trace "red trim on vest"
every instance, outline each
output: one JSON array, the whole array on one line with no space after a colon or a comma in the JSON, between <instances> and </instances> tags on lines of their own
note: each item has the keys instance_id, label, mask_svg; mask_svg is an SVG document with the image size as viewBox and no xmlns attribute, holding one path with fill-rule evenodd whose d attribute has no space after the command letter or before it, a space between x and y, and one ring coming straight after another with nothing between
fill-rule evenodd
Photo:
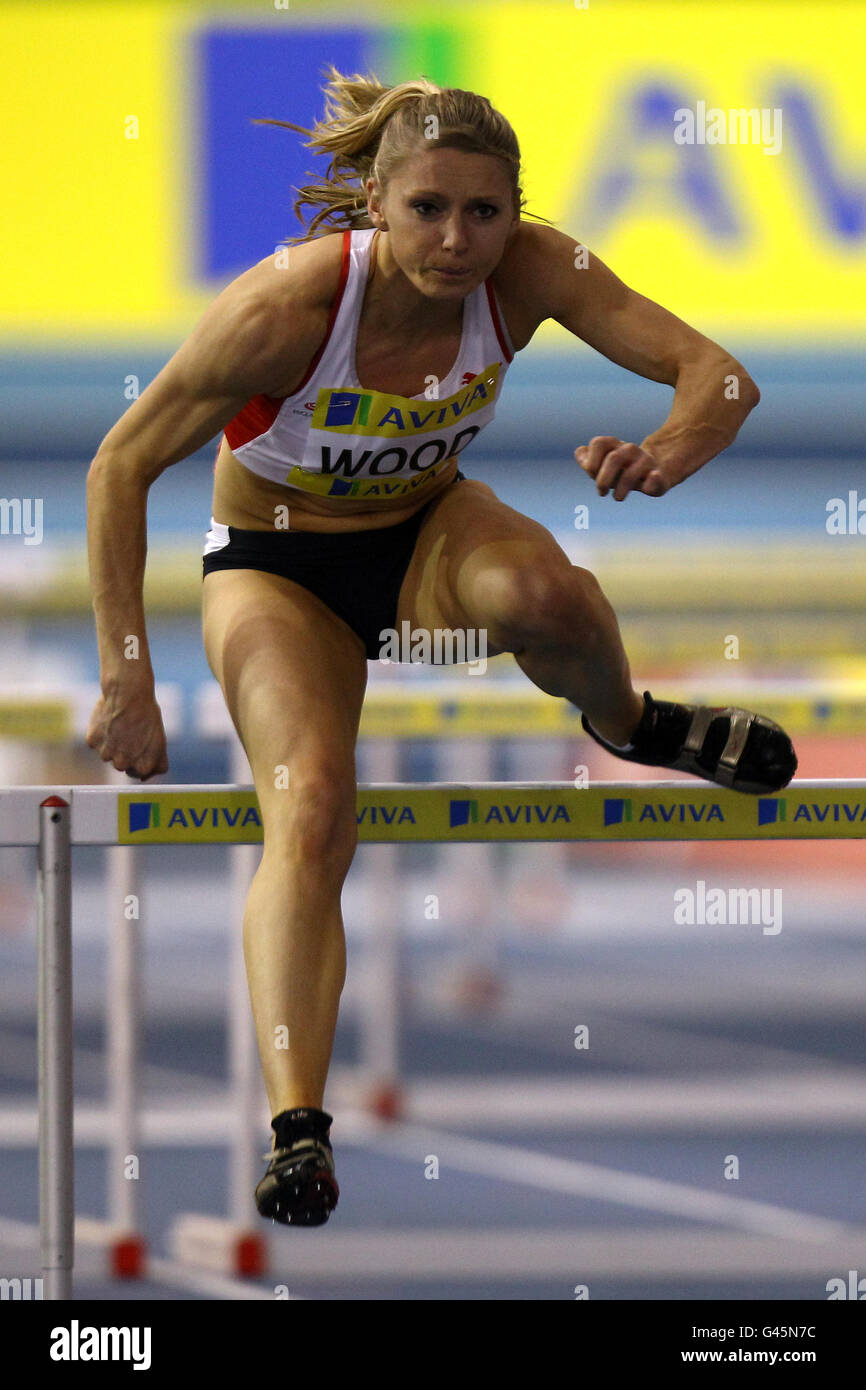
<instances>
[{"instance_id":1,"label":"red trim on vest","mask_svg":"<svg viewBox=\"0 0 866 1390\"><path fill-rule=\"evenodd\" d=\"M232 450L266 433L271 428L286 398L259 394L251 399L247 404L224 428L225 437ZM336 293L331 305L325 336L322 343L313 357L303 378L291 394L295 395L302 390L314 373L328 343L340 306L348 278L351 246L351 229L346 229L343 234L343 242L340 277Z\"/></svg>"},{"instance_id":2,"label":"red trim on vest","mask_svg":"<svg viewBox=\"0 0 866 1390\"><path fill-rule=\"evenodd\" d=\"M271 427L283 404L282 398L275 398L260 394L251 399L235 417L224 428L224 433L229 446L233 450L266 433Z\"/></svg>"},{"instance_id":3,"label":"red trim on vest","mask_svg":"<svg viewBox=\"0 0 866 1390\"><path fill-rule=\"evenodd\" d=\"M514 354L509 348L503 332L503 327L493 289L489 280L484 280L491 316L498 339L508 363L512 361Z\"/></svg>"}]
</instances>

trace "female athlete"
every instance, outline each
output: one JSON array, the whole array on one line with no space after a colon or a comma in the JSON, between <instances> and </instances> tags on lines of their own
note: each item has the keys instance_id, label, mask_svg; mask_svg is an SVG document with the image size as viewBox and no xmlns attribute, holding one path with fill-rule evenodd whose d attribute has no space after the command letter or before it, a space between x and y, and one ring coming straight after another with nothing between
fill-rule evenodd
<instances>
[{"instance_id":1,"label":"female athlete","mask_svg":"<svg viewBox=\"0 0 866 1390\"><path fill-rule=\"evenodd\" d=\"M143 602L147 491L158 475L223 432L216 462L211 524L203 549L203 636L206 654L249 760L263 822L264 852L249 893L243 927L246 968L274 1136L256 1198L260 1213L289 1225L326 1222L338 1196L324 1095L346 966L341 891L357 841L355 747L367 675L388 631L485 632L488 655L509 652L535 686L580 708L586 732L611 752L633 762L682 770L751 794L786 786L797 766L789 738L775 723L745 710L683 706L636 693L614 613L592 574L572 563L544 526L503 504L488 485L462 476L458 457L492 418L510 362L550 317L624 368L676 388L669 417L639 444L600 434L574 452L600 494L621 501L632 491L660 497L730 445L760 394L745 369L721 347L627 286L571 236L523 218L519 146L509 122L481 96L421 79L386 88L372 76L350 78L328 68L326 118L308 132L310 147L332 156L325 183L304 187L295 206L319 208L304 235L243 273L218 295L172 359L104 438L88 474L88 541L103 690L86 738L103 760L142 779L167 772L166 740L146 641ZM140 637L139 660L124 659L130 633ZM288 1028L289 1049L274 1045L279 1027ZM732 373L739 381L738 400L724 390Z\"/></svg>"}]
</instances>

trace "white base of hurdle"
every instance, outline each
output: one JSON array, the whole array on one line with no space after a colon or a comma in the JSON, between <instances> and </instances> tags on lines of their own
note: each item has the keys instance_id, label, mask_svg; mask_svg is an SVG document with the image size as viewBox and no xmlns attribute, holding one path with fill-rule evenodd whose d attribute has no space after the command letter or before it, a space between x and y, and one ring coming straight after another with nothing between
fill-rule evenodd
<instances>
[{"instance_id":1,"label":"white base of hurdle","mask_svg":"<svg viewBox=\"0 0 866 1390\"><path fill-rule=\"evenodd\" d=\"M113 1278L141 1278L147 1276L148 1256L147 1242L139 1232L110 1221L83 1216L75 1216L74 1233L76 1245L87 1245L91 1251L100 1252L105 1276Z\"/></svg>"},{"instance_id":2,"label":"white base of hurdle","mask_svg":"<svg viewBox=\"0 0 866 1390\"><path fill-rule=\"evenodd\" d=\"M184 1213L173 1220L168 1236L168 1245L172 1258L181 1265L194 1267L216 1273L248 1277L261 1277L269 1272L269 1250L267 1236L229 1218L221 1218L202 1213Z\"/></svg>"},{"instance_id":3,"label":"white base of hurdle","mask_svg":"<svg viewBox=\"0 0 866 1390\"><path fill-rule=\"evenodd\" d=\"M203 1213L184 1213L175 1218L168 1232L168 1249L178 1265L234 1277L260 1277L269 1273L269 1249L266 1235L241 1223ZM75 1247L87 1247L91 1257L90 1263L91 1274L95 1269L112 1279L146 1279L153 1276L152 1262L146 1239L140 1233L107 1220L77 1215L74 1224Z\"/></svg>"}]
</instances>

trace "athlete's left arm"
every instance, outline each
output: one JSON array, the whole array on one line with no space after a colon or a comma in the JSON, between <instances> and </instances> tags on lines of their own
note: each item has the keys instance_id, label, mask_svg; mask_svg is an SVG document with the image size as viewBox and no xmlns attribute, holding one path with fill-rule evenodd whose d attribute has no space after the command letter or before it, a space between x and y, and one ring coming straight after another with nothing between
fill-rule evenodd
<instances>
[{"instance_id":1,"label":"athlete's left arm","mask_svg":"<svg viewBox=\"0 0 866 1390\"><path fill-rule=\"evenodd\" d=\"M544 274L539 284L547 314L612 361L637 374L675 387L672 407L666 421L637 445L612 436L597 436L574 451L577 461L594 480L602 497L612 488L615 500L622 500L632 490L658 497L689 476L731 444L748 414L760 400L758 388L744 367L723 348L656 303L628 287L606 265L579 243L552 228L535 228L542 236Z\"/></svg>"}]
</instances>

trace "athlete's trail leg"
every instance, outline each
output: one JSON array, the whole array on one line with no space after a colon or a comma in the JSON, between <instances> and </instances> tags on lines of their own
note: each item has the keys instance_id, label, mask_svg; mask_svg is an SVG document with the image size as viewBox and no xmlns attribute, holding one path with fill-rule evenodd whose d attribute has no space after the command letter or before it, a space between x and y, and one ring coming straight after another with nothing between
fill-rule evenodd
<instances>
[{"instance_id":1,"label":"athlete's trail leg","mask_svg":"<svg viewBox=\"0 0 866 1390\"><path fill-rule=\"evenodd\" d=\"M264 853L248 894L243 927L245 960L264 1079L272 1114L306 1105L321 1110L346 968L345 936L341 911L341 889L357 843L355 761L354 747L367 673L365 652L358 638L312 594L280 576L245 570L222 570L206 575L204 602L205 648L250 761L264 827Z\"/></svg>"}]
</instances>

